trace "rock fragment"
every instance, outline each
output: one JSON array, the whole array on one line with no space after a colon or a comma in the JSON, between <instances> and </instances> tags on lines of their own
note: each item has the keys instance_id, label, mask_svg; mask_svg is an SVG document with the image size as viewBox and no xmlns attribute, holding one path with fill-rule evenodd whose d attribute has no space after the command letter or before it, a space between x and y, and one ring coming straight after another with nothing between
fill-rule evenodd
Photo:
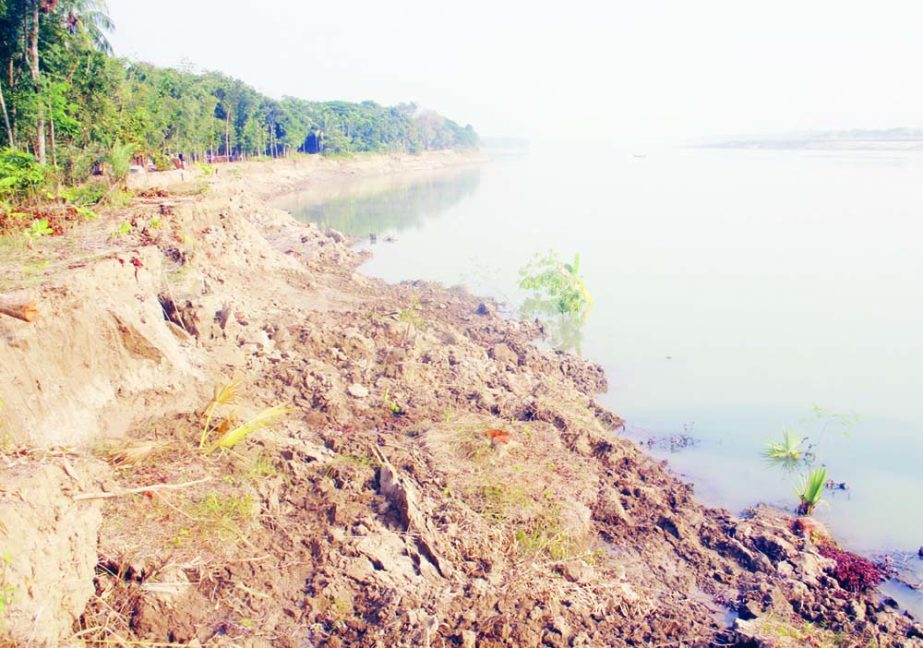
<instances>
[{"instance_id":1,"label":"rock fragment","mask_svg":"<svg viewBox=\"0 0 923 648\"><path fill-rule=\"evenodd\" d=\"M369 390L365 387L357 383L354 383L349 385L347 389L348 393L355 398L366 398L369 394Z\"/></svg>"}]
</instances>

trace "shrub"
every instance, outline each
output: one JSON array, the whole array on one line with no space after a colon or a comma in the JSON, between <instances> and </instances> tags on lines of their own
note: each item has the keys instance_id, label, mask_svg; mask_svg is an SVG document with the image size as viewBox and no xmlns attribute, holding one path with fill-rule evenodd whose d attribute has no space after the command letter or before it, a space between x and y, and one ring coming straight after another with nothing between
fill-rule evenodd
<instances>
[{"instance_id":1,"label":"shrub","mask_svg":"<svg viewBox=\"0 0 923 648\"><path fill-rule=\"evenodd\" d=\"M112 169L114 180L118 183L122 182L127 176L130 170L132 158L135 148L135 144L124 144L117 140L113 145L107 157L107 159Z\"/></svg>"},{"instance_id":2,"label":"shrub","mask_svg":"<svg viewBox=\"0 0 923 648\"><path fill-rule=\"evenodd\" d=\"M0 149L0 199L18 202L34 198L37 191L43 187L49 180L47 168L37 162L31 154L9 149Z\"/></svg>"},{"instance_id":3,"label":"shrub","mask_svg":"<svg viewBox=\"0 0 923 648\"><path fill-rule=\"evenodd\" d=\"M50 226L47 218L41 219L34 219L31 223L29 227L25 229L25 234L28 238L33 239L54 234L54 230Z\"/></svg>"},{"instance_id":4,"label":"shrub","mask_svg":"<svg viewBox=\"0 0 923 648\"><path fill-rule=\"evenodd\" d=\"M152 154L152 158L155 168L159 171L165 171L174 168L171 158L162 152L159 151Z\"/></svg>"},{"instance_id":5,"label":"shrub","mask_svg":"<svg viewBox=\"0 0 923 648\"><path fill-rule=\"evenodd\" d=\"M104 183L98 182L93 182L77 187L69 187L61 192L61 197L70 203L76 206L83 207L98 204L106 194L108 189Z\"/></svg>"}]
</instances>

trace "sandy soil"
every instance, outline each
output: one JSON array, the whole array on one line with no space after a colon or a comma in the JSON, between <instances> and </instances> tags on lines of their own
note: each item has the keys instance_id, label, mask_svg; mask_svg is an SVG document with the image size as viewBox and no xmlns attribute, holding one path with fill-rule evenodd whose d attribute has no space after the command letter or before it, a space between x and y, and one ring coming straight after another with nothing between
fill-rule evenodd
<instances>
[{"instance_id":1,"label":"sandy soil","mask_svg":"<svg viewBox=\"0 0 923 648\"><path fill-rule=\"evenodd\" d=\"M461 291L420 282L391 286L354 272L361 258L339 233L297 223L265 201L282 191L338 182L344 178L473 162L470 158L445 155L332 162L316 159L222 167L216 175L137 179L147 190L129 208L34 247L3 250L0 300L35 300L40 318L32 324L1 316L0 434L0 633L13 645L420 646L504 646L923 645L923 628L876 591L851 577L868 566L831 551L835 543L819 525L761 507L740 518L696 503L691 489L619 434L620 420L593 400L607 385L602 370L590 362L537 347L540 326L498 318L495 306ZM279 406L287 412L230 449L211 448L218 436ZM112 234L127 221L129 234Z\"/></svg>"}]
</instances>

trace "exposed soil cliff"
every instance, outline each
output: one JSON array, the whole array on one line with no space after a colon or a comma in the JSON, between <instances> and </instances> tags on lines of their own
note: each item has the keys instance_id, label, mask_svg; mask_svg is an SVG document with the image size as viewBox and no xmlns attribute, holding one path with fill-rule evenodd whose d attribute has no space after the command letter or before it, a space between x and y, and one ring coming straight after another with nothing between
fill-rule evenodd
<instances>
[{"instance_id":1,"label":"exposed soil cliff","mask_svg":"<svg viewBox=\"0 0 923 648\"><path fill-rule=\"evenodd\" d=\"M462 162L446 155L421 161L299 162L223 167L216 176L188 178L138 200L126 212L23 251L1 273L10 297L35 300L40 318L31 323L0 317L2 472L0 476L0 632L19 644L320 646L923 645L923 629L873 590L853 592L831 553L825 530L763 507L742 518L697 504L691 489L618 433L620 420L593 402L607 382L598 365L537 347L538 325L499 318L493 306L459 290L418 282L392 286L354 272L361 259L340 234L297 222L263 202L272 193L336 176ZM216 435L272 406L285 405L289 413L228 451L198 449L215 388L239 380L233 401L210 407ZM111 235L120 221L133 225L128 236Z\"/></svg>"}]
</instances>

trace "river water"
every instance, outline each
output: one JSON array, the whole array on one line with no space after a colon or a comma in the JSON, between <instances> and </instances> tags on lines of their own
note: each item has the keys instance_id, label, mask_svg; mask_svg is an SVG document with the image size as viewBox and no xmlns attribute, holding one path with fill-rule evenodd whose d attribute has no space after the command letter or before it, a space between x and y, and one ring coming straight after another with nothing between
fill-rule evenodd
<instances>
[{"instance_id":1,"label":"river water","mask_svg":"<svg viewBox=\"0 0 923 648\"><path fill-rule=\"evenodd\" d=\"M923 534L923 152L680 150L643 151L595 150L535 150L521 155L498 155L486 165L356 183L318 198L292 195L280 203L299 218L319 222L362 238L375 251L362 272L392 281L420 278L458 284L505 301L512 313L525 296L518 290L519 269L537 253L553 249L568 258L578 253L594 306L581 332L580 353L605 367L611 389L599 401L627 420L626 434L668 460L675 471L695 484L700 500L738 512L760 500L792 511L798 475L768 464L761 454L767 443L787 430L807 439L832 480L848 484L848 491L828 491L817 514L849 548L866 553L897 552L907 556L907 579L923 580L923 560L915 559ZM923 596L892 583L886 590L923 617Z\"/></svg>"}]
</instances>

